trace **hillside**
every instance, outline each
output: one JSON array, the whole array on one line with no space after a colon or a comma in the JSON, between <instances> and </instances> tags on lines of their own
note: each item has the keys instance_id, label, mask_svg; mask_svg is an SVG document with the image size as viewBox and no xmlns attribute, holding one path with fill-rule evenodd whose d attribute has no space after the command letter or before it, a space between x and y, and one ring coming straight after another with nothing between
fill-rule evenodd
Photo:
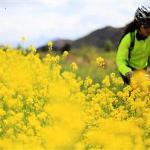
<instances>
[{"instance_id":1,"label":"hillside","mask_svg":"<svg viewBox=\"0 0 150 150\"><path fill-rule=\"evenodd\" d=\"M115 49L116 49L119 41L123 33L123 29L125 28L116 28L109 26L102 28L92 32L89 34L76 40L72 41L68 39L59 39L55 41L53 41L54 43L54 50L59 51L59 50L61 51L68 50L72 48L80 48L80 47L85 45L88 46L93 46L101 49L105 49L108 42L111 43L112 43L112 48ZM43 46L38 48L38 50L42 50L43 51L47 50L47 46L45 45Z\"/></svg>"},{"instance_id":2,"label":"hillside","mask_svg":"<svg viewBox=\"0 0 150 150\"><path fill-rule=\"evenodd\" d=\"M84 45L89 46L93 46L97 47L101 49L104 49L106 45L107 41L111 41L113 43L113 47L114 49L116 48L121 37L123 32L123 28L116 28L108 26L109 27L107 27L100 29L97 30L81 38L74 41L72 46L76 48L78 48Z\"/></svg>"}]
</instances>

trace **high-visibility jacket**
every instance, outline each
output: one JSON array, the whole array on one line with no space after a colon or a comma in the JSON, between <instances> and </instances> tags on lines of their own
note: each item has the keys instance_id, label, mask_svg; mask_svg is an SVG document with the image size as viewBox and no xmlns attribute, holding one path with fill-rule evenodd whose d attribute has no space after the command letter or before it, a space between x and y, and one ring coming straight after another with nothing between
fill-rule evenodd
<instances>
[{"instance_id":1,"label":"high-visibility jacket","mask_svg":"<svg viewBox=\"0 0 150 150\"><path fill-rule=\"evenodd\" d=\"M118 47L117 55L116 60L117 65L120 73L123 75L133 70L130 68L133 68L137 70L142 69L144 69L148 64L148 58L150 55L150 36L148 37L144 40L137 40L136 35L135 37L134 46L131 52L130 53L130 59L129 56L129 49L131 41L131 38L130 33L127 33L122 39ZM137 32L137 30L136 29L135 32L135 36Z\"/></svg>"}]
</instances>

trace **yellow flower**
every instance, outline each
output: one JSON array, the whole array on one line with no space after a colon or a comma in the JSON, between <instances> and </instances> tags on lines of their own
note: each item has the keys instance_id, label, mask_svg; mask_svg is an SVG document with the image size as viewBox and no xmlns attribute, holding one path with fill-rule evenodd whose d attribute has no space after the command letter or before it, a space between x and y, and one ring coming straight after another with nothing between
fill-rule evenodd
<instances>
[{"instance_id":1,"label":"yellow flower","mask_svg":"<svg viewBox=\"0 0 150 150\"><path fill-rule=\"evenodd\" d=\"M31 52L25 55L20 51L17 51L12 48L5 50L7 48L0 48L0 149L12 150L12 146L14 150L27 149L37 150L62 149L93 149L97 150L102 148L107 149L125 149L130 150L135 149L142 150L150 146L149 136L150 124L150 95L146 89L148 89L147 78L143 77L143 73L138 74L136 83L138 83L136 89L131 86L126 86L120 87L121 83L121 79L114 73L106 75L101 85L98 83L93 83L93 79L86 75L85 80L84 80L74 72L78 67L74 62L72 65L73 70L65 70L60 62L61 57L48 54L42 59L36 54ZM98 60L98 64L103 65L103 61L100 57ZM64 56L66 56L68 52L64 52ZM35 51L32 46L31 51ZM51 47L52 43L48 45Z\"/></svg>"},{"instance_id":2,"label":"yellow flower","mask_svg":"<svg viewBox=\"0 0 150 150\"><path fill-rule=\"evenodd\" d=\"M1 107L0 110L0 115L1 117L5 115L6 115L6 113Z\"/></svg>"},{"instance_id":3,"label":"yellow flower","mask_svg":"<svg viewBox=\"0 0 150 150\"><path fill-rule=\"evenodd\" d=\"M110 78L107 74L102 82L104 86L109 87L110 85Z\"/></svg>"},{"instance_id":4,"label":"yellow flower","mask_svg":"<svg viewBox=\"0 0 150 150\"><path fill-rule=\"evenodd\" d=\"M68 55L69 54L68 51L64 51L63 54L63 58L66 58Z\"/></svg>"},{"instance_id":5,"label":"yellow flower","mask_svg":"<svg viewBox=\"0 0 150 150\"><path fill-rule=\"evenodd\" d=\"M39 114L38 117L41 121L42 120L46 119L47 115L45 112L43 112Z\"/></svg>"},{"instance_id":6,"label":"yellow flower","mask_svg":"<svg viewBox=\"0 0 150 150\"><path fill-rule=\"evenodd\" d=\"M88 78L87 76L84 82L84 86L87 87L88 87L92 84L93 80L88 76Z\"/></svg>"},{"instance_id":7,"label":"yellow flower","mask_svg":"<svg viewBox=\"0 0 150 150\"><path fill-rule=\"evenodd\" d=\"M48 50L51 51L53 46L53 42L51 41L49 41L48 44Z\"/></svg>"},{"instance_id":8,"label":"yellow flower","mask_svg":"<svg viewBox=\"0 0 150 150\"><path fill-rule=\"evenodd\" d=\"M30 45L29 50L34 53L35 51L36 53L36 48L32 45Z\"/></svg>"},{"instance_id":9,"label":"yellow flower","mask_svg":"<svg viewBox=\"0 0 150 150\"><path fill-rule=\"evenodd\" d=\"M103 67L104 69L105 62L103 58L102 57L98 57L96 60L96 65L97 63L98 67Z\"/></svg>"},{"instance_id":10,"label":"yellow flower","mask_svg":"<svg viewBox=\"0 0 150 150\"><path fill-rule=\"evenodd\" d=\"M17 104L15 99L9 99L5 102L7 102L8 107L12 108L13 107Z\"/></svg>"},{"instance_id":11,"label":"yellow flower","mask_svg":"<svg viewBox=\"0 0 150 150\"><path fill-rule=\"evenodd\" d=\"M72 64L71 62L71 67L73 71L76 71L78 68L77 64L74 62Z\"/></svg>"},{"instance_id":12,"label":"yellow flower","mask_svg":"<svg viewBox=\"0 0 150 150\"><path fill-rule=\"evenodd\" d=\"M147 72L143 70L138 70L140 71L135 71L132 78L131 79L131 85L134 89L139 88L142 90L146 91L144 92L149 92L150 88L149 90L150 86L150 77L147 73Z\"/></svg>"}]
</instances>

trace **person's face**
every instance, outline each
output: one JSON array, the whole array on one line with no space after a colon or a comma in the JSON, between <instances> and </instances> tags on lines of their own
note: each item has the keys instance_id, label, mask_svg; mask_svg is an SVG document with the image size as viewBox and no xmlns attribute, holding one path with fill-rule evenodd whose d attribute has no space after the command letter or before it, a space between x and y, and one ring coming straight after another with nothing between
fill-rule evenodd
<instances>
[{"instance_id":1,"label":"person's face","mask_svg":"<svg viewBox=\"0 0 150 150\"><path fill-rule=\"evenodd\" d=\"M149 36L150 34L150 27L146 28L145 29L143 25L142 25L139 30L139 32L142 36L146 37L144 36Z\"/></svg>"}]
</instances>

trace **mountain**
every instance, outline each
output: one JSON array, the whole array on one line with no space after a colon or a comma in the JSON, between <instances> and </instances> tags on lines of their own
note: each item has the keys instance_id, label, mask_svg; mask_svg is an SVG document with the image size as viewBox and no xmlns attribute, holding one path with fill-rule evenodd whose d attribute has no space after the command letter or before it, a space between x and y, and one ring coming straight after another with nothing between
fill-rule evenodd
<instances>
[{"instance_id":1,"label":"mountain","mask_svg":"<svg viewBox=\"0 0 150 150\"><path fill-rule=\"evenodd\" d=\"M68 39L57 39L53 41L53 50L56 51L62 51L62 52L66 50L69 51L71 48L73 41ZM48 51L48 47L47 44L42 46L41 45L38 49L37 47L37 51L41 51L45 52Z\"/></svg>"},{"instance_id":2,"label":"mountain","mask_svg":"<svg viewBox=\"0 0 150 150\"><path fill-rule=\"evenodd\" d=\"M89 34L76 40L72 41L73 40L63 39L58 39L54 41L53 40L54 46L53 50L58 51L70 50L72 48L80 48L82 46L93 46L102 49L107 49L109 45L110 47L111 45L111 49L116 49L121 37L123 33L124 27L120 28L116 28L109 26L102 28L92 32ZM38 50L47 51L47 45L45 45L40 47L39 46Z\"/></svg>"},{"instance_id":3,"label":"mountain","mask_svg":"<svg viewBox=\"0 0 150 150\"><path fill-rule=\"evenodd\" d=\"M71 48L72 43L73 45L73 41L72 40L64 39L58 39L54 41L53 40L54 45L54 49L57 51L62 50L60 51L65 51L66 49L68 52Z\"/></svg>"},{"instance_id":4,"label":"mountain","mask_svg":"<svg viewBox=\"0 0 150 150\"><path fill-rule=\"evenodd\" d=\"M88 46L94 46L101 49L105 49L107 45L106 44L110 42L112 42L112 47L113 49L117 48L117 46L123 33L123 29L125 28L115 28L110 26L106 26L108 27L105 27L101 29L99 29L85 36L74 41L72 46L75 48L78 48L85 45Z\"/></svg>"}]
</instances>

